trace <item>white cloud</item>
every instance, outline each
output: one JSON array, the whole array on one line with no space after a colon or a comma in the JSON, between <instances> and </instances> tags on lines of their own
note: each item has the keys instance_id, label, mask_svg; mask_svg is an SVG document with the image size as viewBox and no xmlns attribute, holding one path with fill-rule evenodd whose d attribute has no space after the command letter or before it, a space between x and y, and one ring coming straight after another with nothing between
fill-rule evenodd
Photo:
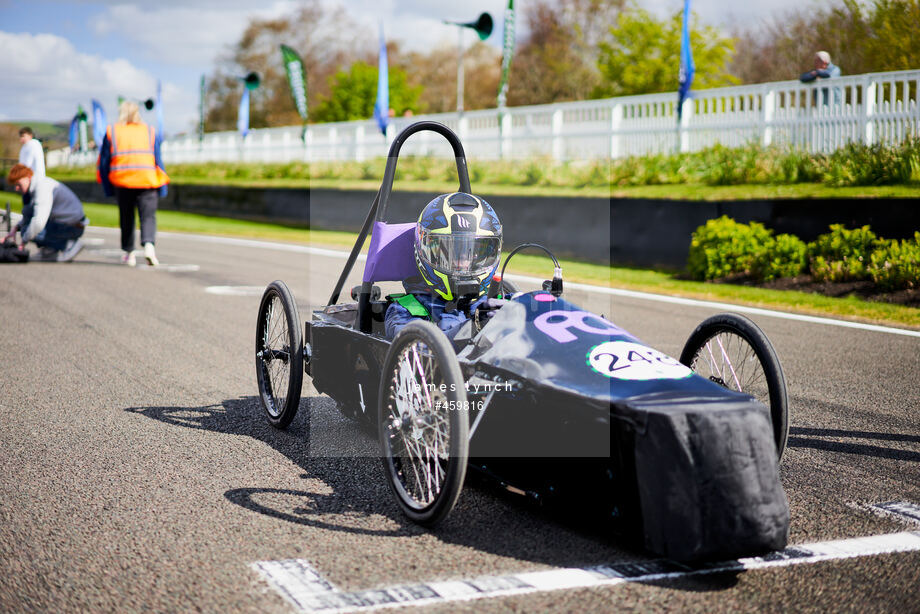
<instances>
[{"instance_id":1,"label":"white cloud","mask_svg":"<svg viewBox=\"0 0 920 614\"><path fill-rule=\"evenodd\" d=\"M5 85L0 91L0 106L5 116L18 119L46 119L52 121L67 121L76 111L77 104L81 104L89 113L92 98L100 100L112 120L116 114L115 103L118 96L145 100L156 92L156 78L148 72L138 68L125 59L109 59L78 52L70 41L52 34L17 34L0 31L0 56L5 59L0 65L0 81ZM163 108L194 108L197 99L195 92L190 96L180 88L166 82L163 86ZM194 118L175 118L182 122L174 129L180 129Z\"/></svg>"},{"instance_id":2,"label":"white cloud","mask_svg":"<svg viewBox=\"0 0 920 614\"><path fill-rule=\"evenodd\" d=\"M92 27L96 34L102 36L117 35L149 59L168 64L197 67L203 71L210 71L216 58L230 45L238 41L251 17L270 18L281 16L292 11L296 3L288 0L279 0L256 9L252 9L252 3L235 7L212 4L187 3L174 5L161 3L152 5L122 4L111 6L93 22Z\"/></svg>"},{"instance_id":3,"label":"white cloud","mask_svg":"<svg viewBox=\"0 0 920 614\"><path fill-rule=\"evenodd\" d=\"M80 22L79 14L86 14L86 20L76 25L81 35L71 36L66 28L57 31L73 40L53 34L16 34L0 31L0 117L18 119L68 120L80 102L87 108L93 96L103 102L110 116L115 116L114 104L118 94L142 100L154 94L157 78L162 78L168 132L186 131L197 122L199 75L212 73L217 58L239 39L251 17L272 18L292 13L298 5L297 0L263 0L259 4L248 0L161 0L144 4L121 0L104 3L101 12L97 12L98 0L87 2L68 0L67 7L86 6L86 10L63 11L69 21ZM452 0L320 0L326 7L341 6L374 39L371 47L376 48L377 25L382 19L388 40L400 40L406 49L423 50L457 43L457 27L443 24L442 19L473 21L482 12L490 12L496 25L489 43L500 47L502 20L507 0L468 0L463 4ZM825 0L773 0L728 6L723 0L693 0L693 8L706 23L751 23L795 6L814 6ZM662 15L680 11L682 0L639 0L638 4ZM41 3L47 11L34 27L55 21L54 1ZM519 40L524 33L524 2L517 2L517 28ZM470 31L465 34L466 45L471 45L476 36ZM95 46L82 47L91 37ZM11 4L29 6L17 0Z\"/></svg>"},{"instance_id":4,"label":"white cloud","mask_svg":"<svg viewBox=\"0 0 920 614\"><path fill-rule=\"evenodd\" d=\"M482 12L489 12L494 22L493 33L487 42L500 47L503 15L507 0L469 0L463 3L441 0L388 0L384 2L373 0L349 0L343 4L357 22L376 33L378 21L383 20L387 39L400 41L404 47L413 50L423 50L446 46L457 46L458 31L455 26L443 23L444 20L459 22L471 22L476 20ZM466 31L464 40L468 47L478 38L472 31ZM520 11L518 11L518 22L520 23Z\"/></svg>"},{"instance_id":5,"label":"white cloud","mask_svg":"<svg viewBox=\"0 0 920 614\"><path fill-rule=\"evenodd\" d=\"M747 26L755 26L760 22L780 16L793 9L808 9L825 5L827 0L769 0L758 2L726 2L722 0L692 0L691 10L699 16L703 23L726 27L736 24ZM670 16L683 10L683 2L679 0L642 0L638 5L660 17Z\"/></svg>"}]
</instances>

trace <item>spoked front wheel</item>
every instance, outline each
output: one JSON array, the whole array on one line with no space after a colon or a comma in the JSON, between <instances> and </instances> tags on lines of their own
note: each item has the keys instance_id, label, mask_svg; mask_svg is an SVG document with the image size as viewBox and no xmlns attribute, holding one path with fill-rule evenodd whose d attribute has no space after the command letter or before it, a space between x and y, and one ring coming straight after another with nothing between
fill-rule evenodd
<instances>
[{"instance_id":1,"label":"spoked front wheel","mask_svg":"<svg viewBox=\"0 0 920 614\"><path fill-rule=\"evenodd\" d=\"M300 402L303 373L303 354L302 331L298 311L291 292L283 282L275 281L268 285L262 296L257 319L255 356L257 379L261 404L270 423L274 426L282 429L288 426L296 414Z\"/></svg>"},{"instance_id":2,"label":"spoked front wheel","mask_svg":"<svg viewBox=\"0 0 920 614\"><path fill-rule=\"evenodd\" d=\"M430 322L419 320L409 323L397 334L388 352L382 373L379 408L379 435L383 467L390 487L402 511L415 522L431 526L444 519L457 502L464 481L468 456L469 418L467 414L467 399L461 371L454 351L445 334Z\"/></svg>"},{"instance_id":3,"label":"spoked front wheel","mask_svg":"<svg viewBox=\"0 0 920 614\"><path fill-rule=\"evenodd\" d=\"M681 354L680 361L698 374L729 389L746 393L754 397L769 408L778 458L782 457L788 436L789 414L786 385L783 371L774 349L765 334L748 318L735 314L725 314L712 316L701 323L690 336Z\"/></svg>"}]
</instances>

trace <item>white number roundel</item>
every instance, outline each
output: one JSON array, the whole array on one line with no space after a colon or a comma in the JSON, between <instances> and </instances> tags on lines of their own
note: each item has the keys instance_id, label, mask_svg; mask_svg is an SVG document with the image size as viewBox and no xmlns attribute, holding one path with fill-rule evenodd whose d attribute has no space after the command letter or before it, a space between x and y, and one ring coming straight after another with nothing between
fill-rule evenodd
<instances>
[{"instance_id":1,"label":"white number roundel","mask_svg":"<svg viewBox=\"0 0 920 614\"><path fill-rule=\"evenodd\" d=\"M608 341L592 348L587 357L587 364L595 371L608 377L626 380L682 379L691 375L692 371L678 361L654 349L637 343L626 341Z\"/></svg>"}]
</instances>

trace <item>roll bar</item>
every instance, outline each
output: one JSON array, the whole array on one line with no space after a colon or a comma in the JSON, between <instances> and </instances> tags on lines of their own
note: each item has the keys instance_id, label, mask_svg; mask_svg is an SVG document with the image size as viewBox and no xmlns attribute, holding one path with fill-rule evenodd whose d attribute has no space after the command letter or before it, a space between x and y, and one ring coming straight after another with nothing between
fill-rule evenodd
<instances>
[{"instance_id":1,"label":"roll bar","mask_svg":"<svg viewBox=\"0 0 920 614\"><path fill-rule=\"evenodd\" d=\"M413 134L423 131L432 131L444 136L453 149L459 181L459 192L471 192L467 163L463 147L457 135L447 126L438 122L425 120L417 122L407 127L399 133L390 145L383 180L364 222L362 228L327 305L333 305L337 303L345 282L352 269L374 221L384 222L394 180L399 153L404 142ZM363 282L358 299L358 315L357 322L362 332L370 332L370 315L369 308L372 282Z\"/></svg>"},{"instance_id":2,"label":"roll bar","mask_svg":"<svg viewBox=\"0 0 920 614\"><path fill-rule=\"evenodd\" d=\"M420 121L407 127L395 138L390 147L383 179L379 193L379 208L377 214L376 221L385 221L385 215L395 176L396 165L401 147L408 137L420 131L432 131L444 136L451 146L455 157L460 186L458 191L469 193L471 190L466 159L462 144L456 134L445 125L434 121Z\"/></svg>"}]
</instances>

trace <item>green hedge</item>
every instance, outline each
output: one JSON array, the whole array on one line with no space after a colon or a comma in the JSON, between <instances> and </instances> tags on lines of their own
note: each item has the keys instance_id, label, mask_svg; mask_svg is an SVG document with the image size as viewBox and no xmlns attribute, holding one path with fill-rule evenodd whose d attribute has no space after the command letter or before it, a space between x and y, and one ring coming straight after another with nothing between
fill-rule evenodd
<instances>
[{"instance_id":1,"label":"green hedge","mask_svg":"<svg viewBox=\"0 0 920 614\"><path fill-rule=\"evenodd\" d=\"M742 224L726 216L714 220L710 220L693 233L687 266L690 273L695 279L714 279L726 277L733 274L750 274L754 263L771 237L771 232L760 223Z\"/></svg>"},{"instance_id":2,"label":"green hedge","mask_svg":"<svg viewBox=\"0 0 920 614\"><path fill-rule=\"evenodd\" d=\"M808 270L816 280L835 282L861 280L870 280L886 291L920 287L920 232L916 232L913 238L899 241L878 238L868 226L849 230L840 225L830 225L830 231L807 245L796 236L785 234L775 236L760 223L741 224L725 215L698 227L692 236L687 268L692 277L699 280L711 280L741 275L758 282L799 275Z\"/></svg>"},{"instance_id":3,"label":"green hedge","mask_svg":"<svg viewBox=\"0 0 920 614\"><path fill-rule=\"evenodd\" d=\"M857 229L848 230L839 224L830 225L831 232L820 236L809 246L808 253L811 273L816 280L836 282L863 280L870 279L867 268L872 254L881 244L868 225Z\"/></svg>"},{"instance_id":4,"label":"green hedge","mask_svg":"<svg viewBox=\"0 0 920 614\"><path fill-rule=\"evenodd\" d=\"M719 279L733 275L746 275L763 282L780 277L799 275L804 269L806 260L806 244L795 236L786 234L774 236L772 231L757 222L747 224L739 223L727 216L711 220L693 232L688 259L688 271L694 279L705 280Z\"/></svg>"},{"instance_id":5,"label":"green hedge","mask_svg":"<svg viewBox=\"0 0 920 614\"><path fill-rule=\"evenodd\" d=\"M920 288L920 231L914 233L913 239L881 241L871 255L867 270L870 277L880 288L888 291L906 288Z\"/></svg>"}]
</instances>

